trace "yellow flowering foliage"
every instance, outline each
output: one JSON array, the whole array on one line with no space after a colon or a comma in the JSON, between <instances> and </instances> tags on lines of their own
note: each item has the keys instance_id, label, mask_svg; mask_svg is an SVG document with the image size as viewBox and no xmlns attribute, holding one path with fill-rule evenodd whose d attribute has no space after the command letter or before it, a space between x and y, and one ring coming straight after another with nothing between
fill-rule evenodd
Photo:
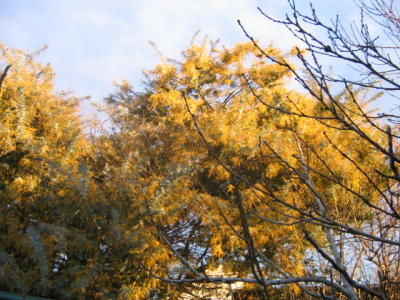
<instances>
[{"instance_id":1,"label":"yellow flowering foliage","mask_svg":"<svg viewBox=\"0 0 400 300\"><path fill-rule=\"evenodd\" d=\"M125 80L105 100L104 109L111 121L110 127L92 136L84 135L77 111L78 101L66 95L54 93L52 84L53 74L50 66L39 65L29 54L1 46L1 63L12 65L0 91L0 202L0 286L8 291L67 299L178 299L179 295L192 288L188 285L169 285L158 278L193 278L193 274L177 256L182 257L201 273L206 274L218 270L241 277L251 277L251 257L243 235L248 234L259 254L292 276L302 276L308 271L303 260L310 245L303 238L303 230L310 230L321 244L325 243L321 228L302 222L292 222L302 217L298 210L316 213L315 196L296 173L309 175L315 189L323 198L331 217L337 220L355 224L369 218L370 212L350 188L374 202L380 198L371 183L380 184L374 170L385 170L384 160L369 147L365 141L348 131L342 130L326 109L305 95L288 88L291 79L288 70L278 64L266 62L251 43L238 44L230 48L219 48L206 40L201 44L194 43L183 53L181 61L164 61L152 70L146 72L146 83L143 91L137 91ZM337 97L347 108L346 114L367 134L384 145L383 134L362 121L346 92ZM284 54L271 46L263 49L278 59L288 58L295 53ZM262 272L266 278L277 278L276 269L263 263ZM369 182L352 161L372 176ZM327 179L318 173L335 175L337 183ZM363 91L354 91L354 95L361 99L365 96ZM307 115L325 117L321 119L303 117ZM344 159L341 150L353 160ZM295 294L299 287L292 285L291 289Z\"/></svg>"},{"instance_id":2,"label":"yellow flowering foliage","mask_svg":"<svg viewBox=\"0 0 400 300\"><path fill-rule=\"evenodd\" d=\"M108 186L118 192L109 193L99 178L95 177L95 169L92 162L98 152L83 133L83 124L79 117L79 100L64 93L56 93L53 89L53 73L51 67L38 64L34 55L0 45L0 66L12 65L2 83L0 94L0 289L16 293L51 297L57 299L84 299L102 297L114 299L125 284L133 282L144 275L136 272L137 268L130 253L134 247L140 247L138 241L132 238L126 228L134 229L134 225L125 222L135 208L130 209L127 192L123 189L127 178L119 182L118 177ZM110 149L111 140L103 144Z\"/></svg>"},{"instance_id":3,"label":"yellow flowering foliage","mask_svg":"<svg viewBox=\"0 0 400 300\"><path fill-rule=\"evenodd\" d=\"M304 223L284 224L293 222L285 213L294 217L301 217L299 213L279 203L270 193L292 205L311 213L316 207L314 196L282 161L301 173L305 173L303 163L316 171L310 173L316 189L323 197L332 217L341 221L356 223L369 217L364 204L344 187L318 176L318 172L335 174L343 185L356 190L375 202L380 197L359 170L336 150L335 146L344 151L370 174L376 169L385 169L384 161L359 138L350 132L335 129L339 124L316 102L303 94L289 89L290 76L288 70L279 65L265 62L251 43L238 44L231 48L217 48L205 42L185 50L181 61L165 61L153 70L146 72L147 82L144 92L136 92L126 81L117 86L117 91L106 99L106 108L116 128L113 138L118 142L116 157L125 157L111 168L118 168L131 176L128 181L133 195L133 206L142 218L140 231L143 248L134 252L140 259L144 269L157 276L178 278L194 275L184 267L161 237L166 237L177 251L191 264L206 273L222 265L225 273L246 277L251 274L248 250L242 237L243 227L237 201L240 196L249 224L249 229L255 247L284 271L295 276L302 276L306 272L302 259L310 246L302 237L302 230L311 229L322 243L321 229ZM174 288L179 295L181 286L169 286L160 281L158 286L153 286L153 292L168 297ZM365 123L354 113L351 117L377 140L383 140L383 135ZM137 290L145 287L135 282L125 288L135 295L148 295ZM278 58L288 58L292 54L285 55L275 48L263 49ZM351 113L351 102L344 94L338 96ZM276 271L264 265L263 275L273 277ZM305 118L306 115L328 117L325 119ZM356 97L364 97L363 91L355 91ZM298 286L292 285L293 291L298 291ZM122 174L119 180L127 180ZM236 175L246 179L240 181Z\"/></svg>"}]
</instances>

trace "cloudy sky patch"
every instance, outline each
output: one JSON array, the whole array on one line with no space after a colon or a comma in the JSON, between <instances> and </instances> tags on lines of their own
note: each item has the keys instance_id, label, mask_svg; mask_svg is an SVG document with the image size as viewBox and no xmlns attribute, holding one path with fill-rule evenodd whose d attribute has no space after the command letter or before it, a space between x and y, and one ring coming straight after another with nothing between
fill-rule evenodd
<instances>
[{"instance_id":1,"label":"cloudy sky patch","mask_svg":"<svg viewBox=\"0 0 400 300\"><path fill-rule=\"evenodd\" d=\"M49 45L49 49L41 55L40 61L51 63L56 73L56 88L66 90L74 90L77 96L91 95L93 99L101 99L113 90L113 82L127 79L139 87L143 70L152 68L159 60L157 53L149 44L148 40L154 41L162 53L171 58L179 58L180 52L188 46L194 33L199 29L204 34L208 34L211 39L220 39L221 44L229 46L237 42L247 41L235 20L240 19L250 33L266 45L272 41L276 46L288 49L294 45L294 40L283 27L267 21L257 10L257 5L273 16L283 16L288 7L285 0L108 0L0 0L0 40L8 46L33 51L45 45ZM356 12L354 5L349 1L320 0L316 3L316 7L321 13L322 18L328 19L338 13L345 19ZM298 1L304 9L308 9L308 1Z\"/></svg>"}]
</instances>

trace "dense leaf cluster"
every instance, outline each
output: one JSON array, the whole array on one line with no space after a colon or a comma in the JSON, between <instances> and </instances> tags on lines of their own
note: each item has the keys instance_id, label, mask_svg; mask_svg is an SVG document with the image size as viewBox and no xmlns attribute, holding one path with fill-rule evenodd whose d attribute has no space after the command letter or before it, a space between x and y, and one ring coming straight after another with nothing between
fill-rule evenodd
<instances>
[{"instance_id":1,"label":"dense leaf cluster","mask_svg":"<svg viewBox=\"0 0 400 300\"><path fill-rule=\"evenodd\" d=\"M242 278L277 278L283 274L299 277L312 275L329 276L329 269L314 269L319 265L309 257L315 249L304 237L306 232L324 248L330 247L324 227L314 223L313 217L327 217L341 223L361 228L375 216L360 198L368 199L370 205L378 205L381 197L377 188L385 184L374 170L386 173L388 168L382 155L356 134L348 130L340 130L341 125L328 109L305 94L290 90L290 70L280 63L268 63L252 43L238 44L228 50L206 42L193 44L183 54L181 61L165 61L146 74L146 85L144 91L136 91L126 82L117 85L116 91L105 99L103 108L113 124L94 135L85 134L77 112L79 100L53 91L51 67L37 64L27 53L1 46L1 64L11 66L0 92L0 288L7 291L66 299L172 299L184 294L197 293L202 284L184 283L219 269L226 276ZM339 93L336 98L346 109L346 115L378 143L386 143L385 134L364 121L353 101L355 96L362 105L369 100L361 89L353 89L350 97L348 92ZM292 54L283 54L275 48L269 47L262 50L278 61L289 59ZM300 292L300 286L292 283L288 290L293 294ZM241 288L250 290L253 285L250 281ZM163 279L182 283L169 285ZM315 195L323 199L322 208Z\"/></svg>"}]
</instances>

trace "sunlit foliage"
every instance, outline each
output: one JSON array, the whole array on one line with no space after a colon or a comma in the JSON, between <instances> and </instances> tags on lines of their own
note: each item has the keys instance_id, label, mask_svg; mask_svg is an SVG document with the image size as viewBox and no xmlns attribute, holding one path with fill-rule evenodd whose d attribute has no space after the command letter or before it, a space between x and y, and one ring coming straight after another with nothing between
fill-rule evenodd
<instances>
[{"instance_id":1,"label":"sunlit foliage","mask_svg":"<svg viewBox=\"0 0 400 300\"><path fill-rule=\"evenodd\" d=\"M55 92L52 85L53 74L50 67L37 64L32 55L1 46L1 63L12 65L1 88L0 98L0 288L15 292L70 299L87 298L114 299L169 299L194 289L189 285L168 285L158 278L180 279L194 277L193 271L182 263L182 258L202 274L218 270L241 277L249 277L257 268L265 277L274 278L278 273L272 266L256 264L253 256L261 256L273 262L279 269L296 276L303 276L310 272L303 259L310 246L302 237L304 230L312 231L316 240L326 243L321 227L305 222L300 210L313 214L318 212L315 196L282 161L286 161L298 172L304 173L304 167L313 168L310 177L316 190L324 196L331 216L341 222L360 224L372 216L346 187L357 191L374 204L380 196L350 160L345 160L335 147L343 151L365 171L384 170L384 161L365 141L348 131L338 129L339 125L320 104L303 94L289 88L290 76L287 68L275 63L267 63L251 43L238 44L230 48L218 47L207 40L201 43L194 42L183 54L180 61L163 60L155 69L146 72L145 90L137 91L127 82L118 83L115 92L105 99L103 108L113 124L91 136L83 133L83 126L77 114L78 100ZM353 112L351 99L343 92L337 98L348 106L347 114L356 122L361 119ZM277 59L289 59L292 54L284 54L271 46L263 49ZM359 123L377 141L383 140L383 135L367 124ZM340 178L340 184L316 176L317 172L337 174ZM363 90L354 90L356 97L364 97ZM293 207L286 206L278 200L283 199ZM295 294L299 286L294 285L290 287ZM292 222L292 218L298 218L301 222Z\"/></svg>"}]
</instances>

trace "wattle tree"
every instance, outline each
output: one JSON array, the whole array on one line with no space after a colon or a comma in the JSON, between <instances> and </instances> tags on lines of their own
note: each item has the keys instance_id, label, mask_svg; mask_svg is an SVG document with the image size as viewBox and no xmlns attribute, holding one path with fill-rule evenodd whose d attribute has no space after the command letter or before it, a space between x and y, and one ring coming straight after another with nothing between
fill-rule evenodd
<instances>
[{"instance_id":1,"label":"wattle tree","mask_svg":"<svg viewBox=\"0 0 400 300\"><path fill-rule=\"evenodd\" d=\"M309 257L316 250L304 235L309 236L324 248L336 248L334 233L313 219L329 215L335 222L362 227L365 221L371 219L372 213L359 196L369 199L371 206L379 202L380 194L374 187L383 184L377 176L371 175L371 181L366 181L364 173L373 174L376 169L385 170L386 166L382 156L372 150L365 141L351 132L340 130L340 124L325 107L310 97L289 88L291 76L288 68L278 63L267 63L253 43L238 44L230 49L217 47L206 40L199 44L194 43L184 52L180 61L165 60L153 70L146 72L146 88L142 91L136 91L126 81L117 86L117 91L106 98L106 108L115 130L110 136L115 153L112 166L107 164L107 172L119 169L118 182L126 182L134 194L135 209L143 219L140 230L141 240L147 240L145 255L137 252L142 267L153 278L147 282L155 295L166 296L173 291L190 293L199 288L199 283L244 282L250 289L262 287L265 297L269 294L264 279L318 277L329 270ZM336 97L348 110L347 114L354 122L363 121L349 95L345 90ZM263 50L278 61L286 61L295 53L283 54L275 48L268 47ZM363 130L379 141L384 141L384 134L368 124L362 123ZM295 294L304 289L300 281L292 280L286 292ZM369 100L362 90L354 90L352 95L365 104ZM216 270L223 271L223 279L213 278L210 274ZM136 282L131 288L133 294L138 295L139 286ZM334 181L319 174L336 175ZM337 149L346 149L349 160ZM110 173L107 177L112 182L116 177Z\"/></svg>"},{"instance_id":2,"label":"wattle tree","mask_svg":"<svg viewBox=\"0 0 400 300\"><path fill-rule=\"evenodd\" d=\"M379 207L387 180L379 174L387 173L389 168L381 152L373 150L367 139L344 127L337 115L342 116L379 144L387 143L387 133L365 121L360 109L367 106L369 99L363 89L350 87L335 96L342 109L338 112L307 94L290 89L293 66L287 63L297 52L285 54L272 47L260 48L252 43L237 44L230 48L218 47L207 40L201 43L194 42L183 54L180 61L165 59L152 70L146 72L145 89L137 91L126 81L117 85L116 90L104 100L103 110L108 114L111 124L104 128L97 128L94 135L86 134L78 114L78 99L53 90L51 67L38 64L28 53L1 46L1 61L10 67L3 73L0 96L0 288L8 291L64 299L172 299L187 294L207 295L209 288L241 281L244 292L256 291L262 297L297 297L301 292L316 296L316 290L351 296L353 283L361 275L359 266L355 265L352 279L347 276L343 235L351 233L370 238L363 230L375 218L374 211ZM312 78L308 78L311 86L319 92ZM274 62L266 62L266 55Z\"/></svg>"}]
</instances>

